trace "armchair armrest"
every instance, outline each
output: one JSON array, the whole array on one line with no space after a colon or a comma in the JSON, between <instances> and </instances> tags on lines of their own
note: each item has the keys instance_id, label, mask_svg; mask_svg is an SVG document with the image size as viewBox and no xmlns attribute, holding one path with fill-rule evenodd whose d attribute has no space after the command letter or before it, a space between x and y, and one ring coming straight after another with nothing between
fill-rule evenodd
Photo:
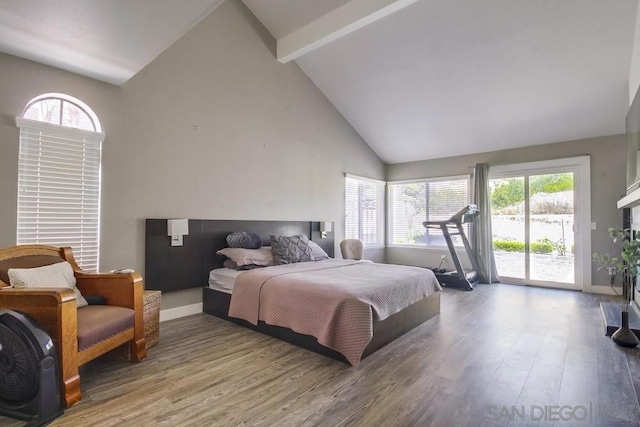
<instances>
[{"instance_id":1,"label":"armchair armrest","mask_svg":"<svg viewBox=\"0 0 640 427\"><path fill-rule=\"evenodd\" d=\"M25 312L38 321L55 342L62 334L63 317L77 317L76 314L77 307L73 290L61 288L9 288L0 291L0 306L7 309Z\"/></svg>"},{"instance_id":2,"label":"armchair armrest","mask_svg":"<svg viewBox=\"0 0 640 427\"><path fill-rule=\"evenodd\" d=\"M54 341L57 346L60 338L72 334L74 339L70 341L76 342L75 352L77 352L76 326L77 322L77 309L74 290L62 288L12 288L0 290L0 307L24 312L37 320ZM68 324L74 326L68 330L63 331L63 326Z\"/></svg>"},{"instance_id":3,"label":"armchair armrest","mask_svg":"<svg viewBox=\"0 0 640 427\"><path fill-rule=\"evenodd\" d=\"M18 288L9 287L0 289L0 302L19 301L26 305L31 306L37 305L44 306L57 305L75 300L75 294L71 289L63 288ZM4 308L4 304L0 304Z\"/></svg>"},{"instance_id":4,"label":"armchair armrest","mask_svg":"<svg viewBox=\"0 0 640 427\"><path fill-rule=\"evenodd\" d=\"M137 273L124 274L106 273L88 273L75 271L75 275L78 289L84 294L89 295L100 295L105 298L107 305L121 306L137 310L143 310L143 299L144 285L142 277Z\"/></svg>"},{"instance_id":5,"label":"armchair armrest","mask_svg":"<svg viewBox=\"0 0 640 427\"><path fill-rule=\"evenodd\" d=\"M143 280L140 274L136 273L123 274L117 273L89 273L82 270L78 265L74 258L70 247L65 247L60 249L63 259L70 263L73 269L76 280L76 285L81 293L88 295L100 295L105 298L107 305L111 305L125 307L133 309L137 312L142 313L143 307L143 299L144 287Z\"/></svg>"},{"instance_id":6,"label":"armchair armrest","mask_svg":"<svg viewBox=\"0 0 640 427\"><path fill-rule=\"evenodd\" d=\"M65 396L68 402L77 402L80 398L79 378L78 371L77 308L74 291L66 288L12 288L0 290L0 307L26 313L38 321L53 341L59 357L61 370L61 378L63 383Z\"/></svg>"}]
</instances>

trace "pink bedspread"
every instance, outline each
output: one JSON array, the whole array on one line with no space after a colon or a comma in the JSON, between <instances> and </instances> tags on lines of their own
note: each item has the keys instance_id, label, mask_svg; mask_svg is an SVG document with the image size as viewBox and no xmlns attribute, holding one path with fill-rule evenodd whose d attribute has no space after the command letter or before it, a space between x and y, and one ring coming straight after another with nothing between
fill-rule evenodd
<instances>
[{"instance_id":1,"label":"pink bedspread","mask_svg":"<svg viewBox=\"0 0 640 427\"><path fill-rule=\"evenodd\" d=\"M423 268L366 262L330 259L322 261L281 265L247 271L237 277L232 295L229 316L243 319L255 325L261 320L268 324L289 328L298 333L314 336L320 344L340 352L352 365L357 366L364 350L373 336L373 320L383 320L427 296L442 290L432 271Z\"/></svg>"}]
</instances>

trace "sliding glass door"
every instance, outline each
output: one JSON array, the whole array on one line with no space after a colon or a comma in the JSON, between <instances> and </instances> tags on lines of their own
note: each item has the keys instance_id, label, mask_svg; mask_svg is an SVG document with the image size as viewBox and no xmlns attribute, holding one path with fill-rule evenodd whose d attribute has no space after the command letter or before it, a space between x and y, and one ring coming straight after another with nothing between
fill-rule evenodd
<instances>
[{"instance_id":1,"label":"sliding glass door","mask_svg":"<svg viewBox=\"0 0 640 427\"><path fill-rule=\"evenodd\" d=\"M590 243L590 228L584 210L588 213L589 205L584 203L585 179L584 174L588 174L588 157L586 167L574 159L503 166L494 168L490 173L490 181L493 239L498 274L504 283L516 283L572 289L583 289L585 275L590 276L590 248L585 247L586 242Z\"/></svg>"},{"instance_id":2,"label":"sliding glass door","mask_svg":"<svg viewBox=\"0 0 640 427\"><path fill-rule=\"evenodd\" d=\"M504 279L516 279L520 281L527 279L527 254L525 250L527 235L525 228L526 219L525 210L525 180L523 176L511 176L507 174L498 178L490 178L489 182L491 205L494 253L498 275Z\"/></svg>"}]
</instances>

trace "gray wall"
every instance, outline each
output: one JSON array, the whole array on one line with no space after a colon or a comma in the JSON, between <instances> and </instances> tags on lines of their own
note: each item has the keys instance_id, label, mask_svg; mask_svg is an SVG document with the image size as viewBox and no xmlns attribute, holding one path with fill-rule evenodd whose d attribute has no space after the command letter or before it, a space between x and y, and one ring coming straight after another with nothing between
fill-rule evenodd
<instances>
[{"instance_id":1,"label":"gray wall","mask_svg":"<svg viewBox=\"0 0 640 427\"><path fill-rule=\"evenodd\" d=\"M335 221L337 241L344 235L344 173L349 172L380 179L384 177L384 165L373 152L295 63L281 64L274 57L275 41L240 1L234 0L223 4L123 86L122 102L123 122L104 149L102 266L106 269L129 266L142 270L144 264L144 219L165 217L211 219L305 220ZM201 301L201 289L171 293L163 298L163 309Z\"/></svg>"},{"instance_id":2,"label":"gray wall","mask_svg":"<svg viewBox=\"0 0 640 427\"><path fill-rule=\"evenodd\" d=\"M629 105L632 103L637 91L638 91L640 84L640 10L640 6L636 13L636 22L633 47L632 52L629 76Z\"/></svg>"},{"instance_id":3,"label":"gray wall","mask_svg":"<svg viewBox=\"0 0 640 427\"><path fill-rule=\"evenodd\" d=\"M45 92L64 92L81 99L95 110L107 135L103 147L101 270L129 267L144 271L144 218L254 219L259 220L311 220L334 221L337 242L344 236L344 172L384 179L384 165L380 160L295 63L279 64L274 57L275 41L239 0L231 0L224 3L121 88L5 55L0 55L0 78L3 86L0 101L0 193L2 197L0 225L0 248L15 244L18 139L19 135L14 119L30 99ZM201 302L201 289L164 294L162 308L171 308ZM383 252L378 250L378 260L382 260Z\"/></svg>"},{"instance_id":4,"label":"gray wall","mask_svg":"<svg viewBox=\"0 0 640 427\"><path fill-rule=\"evenodd\" d=\"M607 228L622 225L622 211L617 209L616 202L624 194L626 177L625 142L624 135L611 136L551 144L515 149L407 163L386 165L386 176L388 181L445 176L469 174L476 163L487 163L491 165L498 165L546 160L589 154L591 159L591 220L597 224L597 229L592 232L592 252L618 254L619 249L614 246L608 235ZM386 262L392 263L433 267L439 264L440 255L449 255L446 251L406 248L388 247L386 251ZM605 271L597 270L598 265L592 265L592 284L604 286L609 284L608 277ZM463 256L463 262L468 266L468 260ZM446 267L453 268L452 262Z\"/></svg>"}]
</instances>

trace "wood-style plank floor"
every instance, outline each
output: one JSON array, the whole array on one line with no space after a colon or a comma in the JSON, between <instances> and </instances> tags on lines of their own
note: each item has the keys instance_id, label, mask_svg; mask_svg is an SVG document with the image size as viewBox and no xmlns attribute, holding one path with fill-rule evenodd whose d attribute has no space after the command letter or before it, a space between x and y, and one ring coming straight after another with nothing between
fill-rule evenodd
<instances>
[{"instance_id":1,"label":"wood-style plank floor","mask_svg":"<svg viewBox=\"0 0 640 427\"><path fill-rule=\"evenodd\" d=\"M55 421L53 426L343 426L472 426L517 425L640 426L640 349L623 349L605 337L598 303L612 298L565 291L508 285L480 285L472 293L449 289L442 295L442 313L366 359L355 368L204 314L161 323L160 343L149 350L148 358L140 364L94 361L81 370L83 400ZM0 416L0 425L23 425Z\"/></svg>"}]
</instances>

